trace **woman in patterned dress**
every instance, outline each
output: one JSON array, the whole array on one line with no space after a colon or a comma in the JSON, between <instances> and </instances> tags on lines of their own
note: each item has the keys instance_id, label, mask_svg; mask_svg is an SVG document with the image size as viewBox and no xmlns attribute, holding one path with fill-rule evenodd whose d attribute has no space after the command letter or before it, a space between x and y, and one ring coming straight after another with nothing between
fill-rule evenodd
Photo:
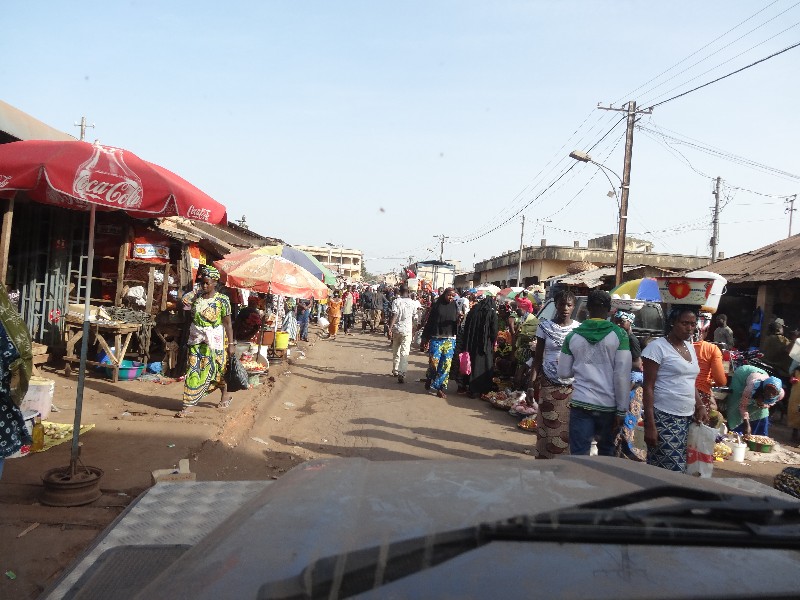
<instances>
[{"instance_id":1,"label":"woman in patterned dress","mask_svg":"<svg viewBox=\"0 0 800 600\"><path fill-rule=\"evenodd\" d=\"M24 445L32 442L19 407L27 389L32 370L32 352L30 339L27 328L21 317L10 301L4 287L0 291L0 478L2 474L4 459L18 451Z\"/></svg>"},{"instance_id":2,"label":"woman in patterned dress","mask_svg":"<svg viewBox=\"0 0 800 600\"><path fill-rule=\"evenodd\" d=\"M227 389L224 377L231 351L235 350L235 345L231 321L231 306L228 297L217 291L220 274L216 268L206 265L201 268L199 280L200 290L195 294L190 294L184 297L184 303L191 311L191 320L188 344L188 365L184 382L183 401L183 409L175 415L180 418L187 416L189 407L195 406L204 397L218 388L221 392L221 399L217 407L226 408L230 406L232 398Z\"/></svg>"}]
</instances>

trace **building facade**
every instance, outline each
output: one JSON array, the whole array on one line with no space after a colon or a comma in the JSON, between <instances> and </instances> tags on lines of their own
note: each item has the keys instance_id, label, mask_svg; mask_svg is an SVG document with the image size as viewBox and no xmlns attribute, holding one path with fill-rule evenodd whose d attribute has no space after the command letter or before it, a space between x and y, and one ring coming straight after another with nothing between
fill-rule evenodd
<instances>
[{"instance_id":1,"label":"building facade","mask_svg":"<svg viewBox=\"0 0 800 600\"><path fill-rule=\"evenodd\" d=\"M470 284L465 276L462 283L471 287L489 283L502 287L513 286L526 286L539 283L558 275L566 273L568 265L578 262L585 262L600 266L614 265L616 261L616 234L589 240L586 246L582 246L578 240L571 246L549 246L544 238L539 245L522 248L521 279L518 283L517 275L519 267L520 251L513 251L476 263ZM687 255L665 254L652 252L652 243L627 237L624 261L626 265L643 265L671 271L686 271L700 268L709 263L710 257Z\"/></svg>"},{"instance_id":2,"label":"building facade","mask_svg":"<svg viewBox=\"0 0 800 600\"><path fill-rule=\"evenodd\" d=\"M292 246L298 249L307 252L332 271L351 281L360 281L361 277L363 261L363 252L359 250L330 245L322 246L294 245Z\"/></svg>"}]
</instances>

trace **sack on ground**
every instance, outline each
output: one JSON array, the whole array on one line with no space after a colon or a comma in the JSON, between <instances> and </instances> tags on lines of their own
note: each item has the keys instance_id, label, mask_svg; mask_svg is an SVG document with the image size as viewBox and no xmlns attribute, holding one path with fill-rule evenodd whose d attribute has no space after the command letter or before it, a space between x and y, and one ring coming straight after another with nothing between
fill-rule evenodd
<instances>
[{"instance_id":1,"label":"sack on ground","mask_svg":"<svg viewBox=\"0 0 800 600\"><path fill-rule=\"evenodd\" d=\"M234 392L248 389L248 375L246 370L236 355L233 353L230 357L228 368L225 374L225 379L228 392Z\"/></svg>"},{"instance_id":2,"label":"sack on ground","mask_svg":"<svg viewBox=\"0 0 800 600\"><path fill-rule=\"evenodd\" d=\"M459 355L459 370L462 375L471 375L471 361L470 356L468 352L461 352Z\"/></svg>"},{"instance_id":3,"label":"sack on ground","mask_svg":"<svg viewBox=\"0 0 800 600\"><path fill-rule=\"evenodd\" d=\"M711 477L713 469L715 440L718 431L715 429L702 424L692 423L689 427L687 441L687 474L703 477Z\"/></svg>"}]
</instances>

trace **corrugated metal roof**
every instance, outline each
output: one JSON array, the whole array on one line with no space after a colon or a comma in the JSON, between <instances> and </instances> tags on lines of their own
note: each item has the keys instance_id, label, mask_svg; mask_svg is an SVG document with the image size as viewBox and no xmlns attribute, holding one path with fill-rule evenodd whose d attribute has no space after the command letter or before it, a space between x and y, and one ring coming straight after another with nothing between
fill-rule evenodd
<instances>
[{"instance_id":1,"label":"corrugated metal roof","mask_svg":"<svg viewBox=\"0 0 800 600\"><path fill-rule=\"evenodd\" d=\"M48 125L12 106L0 100L0 130L22 141L29 140L74 141L75 137L60 131Z\"/></svg>"},{"instance_id":2,"label":"corrugated metal roof","mask_svg":"<svg viewBox=\"0 0 800 600\"><path fill-rule=\"evenodd\" d=\"M616 273L616 268L612 266L609 267L600 267L584 271L574 274L566 274L552 277L547 280L553 283L561 283L572 286L583 285L589 288L596 288L604 284L603 277L613 277ZM627 265L623 267L623 272L628 272L643 267L640 265Z\"/></svg>"},{"instance_id":3,"label":"corrugated metal roof","mask_svg":"<svg viewBox=\"0 0 800 600\"><path fill-rule=\"evenodd\" d=\"M713 263L700 269L718 273L727 279L729 283L756 283L791 280L800 278L800 233L793 236L755 250Z\"/></svg>"}]
</instances>

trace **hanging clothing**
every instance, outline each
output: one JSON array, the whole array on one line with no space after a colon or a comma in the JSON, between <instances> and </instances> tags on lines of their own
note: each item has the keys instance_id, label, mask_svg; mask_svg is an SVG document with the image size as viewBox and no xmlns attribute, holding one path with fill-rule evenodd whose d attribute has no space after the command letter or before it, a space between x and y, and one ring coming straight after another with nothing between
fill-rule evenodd
<instances>
[{"instance_id":1,"label":"hanging clothing","mask_svg":"<svg viewBox=\"0 0 800 600\"><path fill-rule=\"evenodd\" d=\"M228 297L217 291L211 298L205 298L200 295L194 296L191 306L191 320L188 343L188 365L184 382L183 401L184 407L196 405L204 396L224 385L224 375L228 359L227 350L228 342L225 330L222 324L224 317L231 315L231 306Z\"/></svg>"}]
</instances>

